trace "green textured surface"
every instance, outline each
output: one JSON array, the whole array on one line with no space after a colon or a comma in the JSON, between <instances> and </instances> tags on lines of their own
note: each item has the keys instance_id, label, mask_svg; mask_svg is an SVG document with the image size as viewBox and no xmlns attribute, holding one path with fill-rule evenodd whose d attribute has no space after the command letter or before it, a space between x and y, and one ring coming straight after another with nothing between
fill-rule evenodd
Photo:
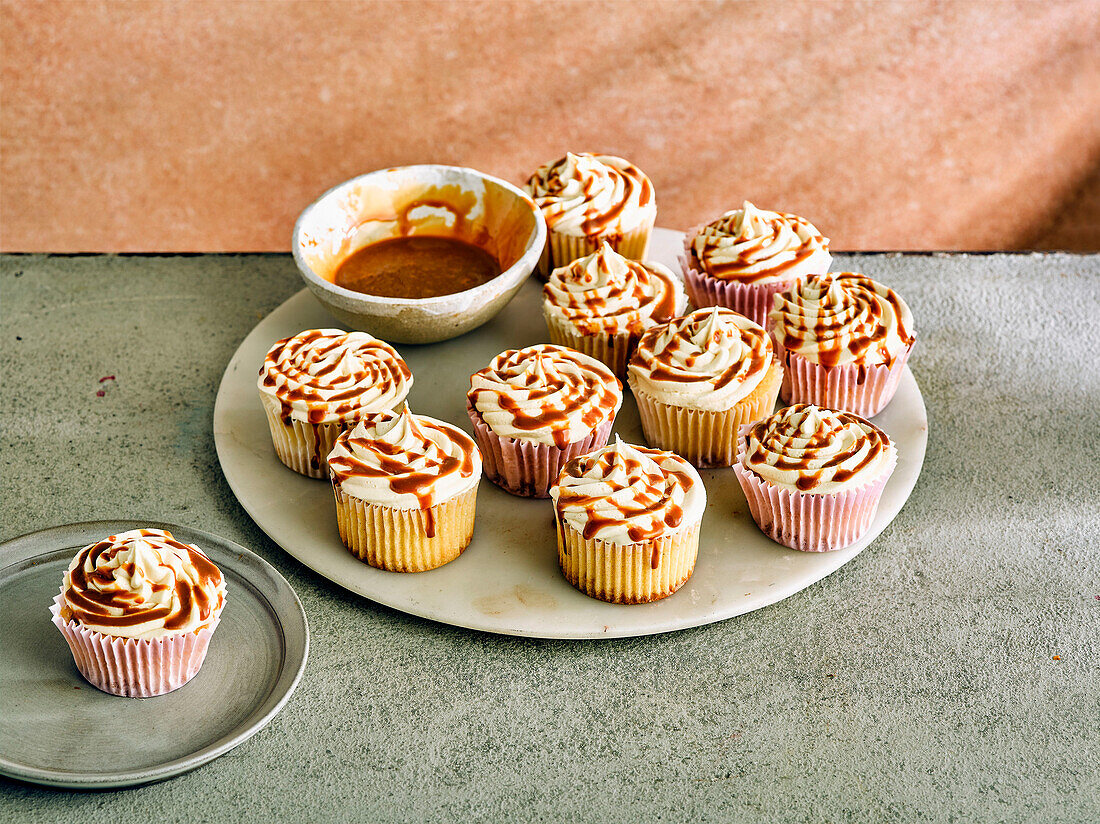
<instances>
[{"instance_id":1,"label":"green textured surface","mask_svg":"<svg viewBox=\"0 0 1100 824\"><path fill-rule=\"evenodd\" d=\"M1100 257L1056 255L840 255L834 267L859 269L899 289L914 310L920 342L911 362L929 410L930 436L924 472L906 508L869 549L825 580L773 607L701 629L621 641L553 642L491 636L440 626L373 605L316 576L267 540L235 502L217 466L211 431L212 402L226 361L253 324L301 286L289 256L97 257L10 256L0 259L0 378L2 382L0 540L67 521L144 517L198 526L244 544L270 560L296 588L309 618L313 640L307 672L285 711L253 739L206 767L159 785L117 792L78 794L0 782L0 820L107 822L139 820L426 820L1100 821L1100 455Z\"/></svg>"}]
</instances>

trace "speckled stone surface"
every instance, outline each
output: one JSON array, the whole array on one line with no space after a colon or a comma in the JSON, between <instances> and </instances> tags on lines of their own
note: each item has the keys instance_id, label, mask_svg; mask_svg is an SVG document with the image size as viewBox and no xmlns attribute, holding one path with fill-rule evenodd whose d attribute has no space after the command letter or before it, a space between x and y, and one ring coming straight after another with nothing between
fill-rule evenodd
<instances>
[{"instance_id":1,"label":"speckled stone surface","mask_svg":"<svg viewBox=\"0 0 1100 824\"><path fill-rule=\"evenodd\" d=\"M930 434L925 470L908 505L874 545L832 576L780 604L709 627L625 641L549 642L490 636L441 626L370 604L321 579L268 541L235 502L220 473L211 436L212 403L225 362L256 321L301 287L288 256L10 257L0 259L1 539L69 521L144 516L206 528L257 550L287 576L303 601L312 629L311 662L285 712L253 739L206 767L159 785L109 793L71 794L0 781L0 820L54 822L316 820L409 821L1091 821L1100 820L1100 366L1100 257L1067 255L841 256L836 266L860 269L899 289L914 309L920 341L911 363L929 408Z\"/></svg>"}]
</instances>

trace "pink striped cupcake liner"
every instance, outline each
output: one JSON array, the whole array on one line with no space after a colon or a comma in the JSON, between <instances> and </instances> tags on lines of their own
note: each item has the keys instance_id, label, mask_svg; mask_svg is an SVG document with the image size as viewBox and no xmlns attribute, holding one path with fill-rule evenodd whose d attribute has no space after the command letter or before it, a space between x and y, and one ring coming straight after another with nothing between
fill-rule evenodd
<instances>
[{"instance_id":1,"label":"pink striped cupcake liner","mask_svg":"<svg viewBox=\"0 0 1100 824\"><path fill-rule=\"evenodd\" d=\"M789 289L804 278L800 277L778 282L759 284L746 284L736 281L716 278L698 270L691 262L690 246L696 232L694 230L685 235L683 252L680 257L686 288L692 304L696 308L720 306L730 309L746 317L765 328L768 314L773 307L773 295Z\"/></svg>"},{"instance_id":2,"label":"pink striped cupcake liner","mask_svg":"<svg viewBox=\"0 0 1100 824\"><path fill-rule=\"evenodd\" d=\"M883 490L896 465L896 455L880 476L861 487L832 494L817 494L794 491L770 484L743 464L744 434L748 427L743 427L739 437L738 462L734 467L734 472L744 493L754 520L763 533L775 542L796 550L807 552L823 552L841 549L858 541L869 529L877 511Z\"/></svg>"},{"instance_id":3,"label":"pink striped cupcake liner","mask_svg":"<svg viewBox=\"0 0 1100 824\"><path fill-rule=\"evenodd\" d=\"M605 446L611 434L613 419L606 422L584 439L568 444L564 448L499 436L486 424L476 409L467 401L467 411L474 428L474 433L482 458L484 476L505 490L517 496L548 499L550 490L565 463L574 458Z\"/></svg>"},{"instance_id":4,"label":"pink striped cupcake liner","mask_svg":"<svg viewBox=\"0 0 1100 824\"><path fill-rule=\"evenodd\" d=\"M77 622L60 617L64 595L58 594L50 608L53 622L61 632L69 646L78 670L91 685L104 692L117 696L147 698L169 693L184 685L197 674L205 659L211 637L220 620L220 613L214 617L209 625L197 631L151 640L115 637L82 626Z\"/></svg>"},{"instance_id":5,"label":"pink striped cupcake liner","mask_svg":"<svg viewBox=\"0 0 1100 824\"><path fill-rule=\"evenodd\" d=\"M913 343L889 366L882 364L869 365L849 364L826 368L786 349L773 338L777 357L784 366L784 376L779 395L785 404L810 403L824 408L851 412L865 418L872 418L887 406L895 394L912 348Z\"/></svg>"}]
</instances>

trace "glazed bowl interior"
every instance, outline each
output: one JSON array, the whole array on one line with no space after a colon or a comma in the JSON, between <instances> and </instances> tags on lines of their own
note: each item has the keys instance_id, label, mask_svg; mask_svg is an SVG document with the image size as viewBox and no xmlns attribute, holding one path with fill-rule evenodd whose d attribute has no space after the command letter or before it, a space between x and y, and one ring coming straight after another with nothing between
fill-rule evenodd
<instances>
[{"instance_id":1,"label":"glazed bowl interior","mask_svg":"<svg viewBox=\"0 0 1100 824\"><path fill-rule=\"evenodd\" d=\"M300 273L313 294L346 325L395 342L423 343L448 339L482 324L503 308L534 269L542 253L547 229L539 210L524 192L508 183L468 168L425 165L388 169L363 175L341 184L326 193L304 211L295 226L292 247ZM399 298L375 296L347 289L334 284L335 272L344 260L366 245L393 238L417 235L452 237L479 246L495 257L503 273L483 284L461 292L429 298Z\"/></svg>"}]
</instances>

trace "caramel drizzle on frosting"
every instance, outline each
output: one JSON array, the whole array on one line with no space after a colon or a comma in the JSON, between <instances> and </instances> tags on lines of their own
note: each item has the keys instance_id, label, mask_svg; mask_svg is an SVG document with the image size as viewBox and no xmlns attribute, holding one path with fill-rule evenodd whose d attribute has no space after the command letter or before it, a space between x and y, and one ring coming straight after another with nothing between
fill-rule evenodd
<instances>
[{"instance_id":1,"label":"caramel drizzle on frosting","mask_svg":"<svg viewBox=\"0 0 1100 824\"><path fill-rule=\"evenodd\" d=\"M654 191L649 178L638 168L624 159L609 155L585 153L568 153L564 157L537 170L527 181L526 187L538 206L542 209L547 222L552 225L566 213L574 193L568 187L575 182L586 205L580 218L580 233L588 237L606 234L609 229L631 230L633 226L623 227L619 225L627 209L632 206L638 210L650 208L654 201ZM609 190L618 194L603 208L596 208L596 201ZM566 175L569 168L576 174Z\"/></svg>"},{"instance_id":2,"label":"caramel drizzle on frosting","mask_svg":"<svg viewBox=\"0 0 1100 824\"><path fill-rule=\"evenodd\" d=\"M224 590L218 589L223 580L220 570L195 546L182 543L165 530L140 529L107 538L83 548L70 566L64 598L73 618L82 624L112 628L131 627L156 622L167 631L181 630L193 622L205 624L224 603ZM153 595L174 590L174 597L167 605L146 603L139 590L126 587L117 573L121 572L127 580L134 579L139 570L133 560L117 564L113 563L118 554L132 549L135 542L145 542L153 548L161 580L146 581L140 574L137 578L148 585ZM179 576L165 557L172 552L195 571L196 579Z\"/></svg>"},{"instance_id":3,"label":"caramel drizzle on frosting","mask_svg":"<svg viewBox=\"0 0 1100 824\"><path fill-rule=\"evenodd\" d=\"M562 448L571 442L570 431L577 415L586 430L594 429L616 413L622 399L621 386L614 374L601 363L572 349L549 344L538 344L523 349L502 351L490 364L472 376L467 400L482 414L492 405L507 413L510 425L521 432L549 431L556 445Z\"/></svg>"},{"instance_id":4,"label":"caramel drizzle on frosting","mask_svg":"<svg viewBox=\"0 0 1100 824\"><path fill-rule=\"evenodd\" d=\"M407 394L412 382L412 375L407 365L389 344L360 332L347 333L333 329L306 330L276 343L268 352L260 372L262 388L272 391L282 405L282 418L289 426L296 403L307 406L305 418L310 423L343 420L355 413L369 413L391 408L401 402Z\"/></svg>"},{"instance_id":5,"label":"caramel drizzle on frosting","mask_svg":"<svg viewBox=\"0 0 1100 824\"><path fill-rule=\"evenodd\" d=\"M828 368L853 361L880 363L889 366L915 339L909 326L911 318L908 308L894 291L861 274L843 272L811 276L797 288L775 295L772 315L777 340L786 349L801 353L812 352L815 361Z\"/></svg>"},{"instance_id":6,"label":"caramel drizzle on frosting","mask_svg":"<svg viewBox=\"0 0 1100 824\"><path fill-rule=\"evenodd\" d=\"M701 309L663 325L653 327L644 334L631 361L631 368L643 371L651 381L687 384L710 383L712 389L719 390L734 382L741 383L762 375L771 364L773 354L770 338L763 328L740 315L722 307ZM741 344L741 357L726 358L735 340Z\"/></svg>"},{"instance_id":7,"label":"caramel drizzle on frosting","mask_svg":"<svg viewBox=\"0 0 1100 824\"><path fill-rule=\"evenodd\" d=\"M625 331L639 334L652 323L665 321L676 315L678 290L674 275L643 263L627 259L616 252L605 242L598 251L553 271L543 288L544 300L554 307L584 335L604 331Z\"/></svg>"},{"instance_id":8,"label":"caramel drizzle on frosting","mask_svg":"<svg viewBox=\"0 0 1100 824\"><path fill-rule=\"evenodd\" d=\"M422 416L413 415L406 404L400 413L390 411L377 414L339 435L328 462L333 484L342 484L356 478L382 480L395 495L416 497L420 510L427 512L426 534L430 538L435 536L435 524L430 509L437 503L435 490L442 482L458 478L469 479L480 473L480 460L474 457L479 454L474 440L457 428ZM394 443L370 434L381 424L391 421L405 425L402 442Z\"/></svg>"},{"instance_id":9,"label":"caramel drizzle on frosting","mask_svg":"<svg viewBox=\"0 0 1100 824\"><path fill-rule=\"evenodd\" d=\"M555 507L559 517L567 510L588 512L582 532L584 538L590 540L609 527L624 527L631 543L659 537L681 525L684 517L683 501L694 482L692 475L681 469L672 469L664 464L680 461L669 452L633 446L618 441L595 452L572 459L564 466L556 488ZM569 483L568 478L592 482L576 486ZM655 551L652 566L657 567L660 555Z\"/></svg>"},{"instance_id":10,"label":"caramel drizzle on frosting","mask_svg":"<svg viewBox=\"0 0 1100 824\"><path fill-rule=\"evenodd\" d=\"M846 484L870 466L884 457L893 447L888 436L870 422L852 413L824 409L808 404L795 404L781 410L770 417L754 424L745 433L744 465L769 480L767 470L794 473L798 476L793 485L802 492L811 492L826 484Z\"/></svg>"},{"instance_id":11,"label":"caramel drizzle on frosting","mask_svg":"<svg viewBox=\"0 0 1100 824\"><path fill-rule=\"evenodd\" d=\"M695 267L715 278L733 280L749 284L768 278L774 278L797 269L815 254L827 250L829 242L810 222L797 215L763 210L746 201L742 209L730 211L703 227L692 241L689 254Z\"/></svg>"}]
</instances>

